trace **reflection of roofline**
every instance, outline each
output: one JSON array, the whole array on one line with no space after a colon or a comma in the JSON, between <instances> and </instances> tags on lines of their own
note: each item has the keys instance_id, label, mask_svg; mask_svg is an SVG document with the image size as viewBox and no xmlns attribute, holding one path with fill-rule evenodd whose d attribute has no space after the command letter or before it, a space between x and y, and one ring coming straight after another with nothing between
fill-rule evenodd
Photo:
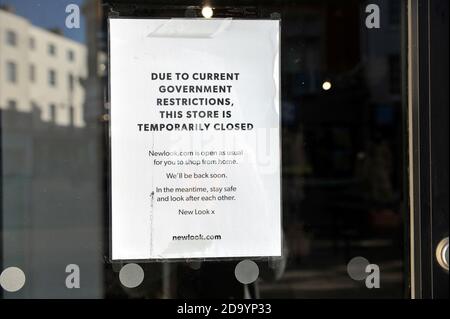
<instances>
[{"instance_id":1,"label":"reflection of roofline","mask_svg":"<svg viewBox=\"0 0 450 319\"><path fill-rule=\"evenodd\" d=\"M34 30L45 33L51 36L53 36L57 38L71 43L82 47L86 47L86 45L84 43L76 41L70 38L60 34L55 33L45 28L40 27L32 24L30 23L31 26L33 26L33 30Z\"/></svg>"},{"instance_id":2,"label":"reflection of roofline","mask_svg":"<svg viewBox=\"0 0 450 319\"><path fill-rule=\"evenodd\" d=\"M79 42L70 38L65 36L62 32L62 34L57 33L46 28L45 28L32 24L30 20L13 12L7 11L0 7L0 14L4 14L13 16L15 18L23 21L28 23L33 28L31 29L37 30L44 33L60 38L77 45L81 46L86 47L86 44L82 42Z\"/></svg>"},{"instance_id":3,"label":"reflection of roofline","mask_svg":"<svg viewBox=\"0 0 450 319\"><path fill-rule=\"evenodd\" d=\"M26 18L22 16L18 15L14 12L13 12L6 10L5 9L0 7L0 14L4 14L14 16L16 18L29 23L31 24L29 20Z\"/></svg>"}]
</instances>

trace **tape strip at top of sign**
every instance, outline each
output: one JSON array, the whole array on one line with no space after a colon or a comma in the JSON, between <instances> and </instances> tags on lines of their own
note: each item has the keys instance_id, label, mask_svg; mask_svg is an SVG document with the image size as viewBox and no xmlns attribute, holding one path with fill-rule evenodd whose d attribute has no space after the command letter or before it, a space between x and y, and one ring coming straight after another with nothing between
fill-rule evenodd
<instances>
[{"instance_id":1,"label":"tape strip at top of sign","mask_svg":"<svg viewBox=\"0 0 450 319\"><path fill-rule=\"evenodd\" d=\"M231 24L233 20L231 18L217 19L182 19L172 18L153 31L148 34L148 37L179 38L213 38L227 29Z\"/></svg>"}]
</instances>

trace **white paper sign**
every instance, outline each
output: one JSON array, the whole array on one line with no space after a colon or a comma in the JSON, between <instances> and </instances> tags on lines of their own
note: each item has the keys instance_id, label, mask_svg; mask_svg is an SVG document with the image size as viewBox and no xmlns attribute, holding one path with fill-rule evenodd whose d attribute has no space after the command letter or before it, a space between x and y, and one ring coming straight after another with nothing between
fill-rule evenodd
<instances>
[{"instance_id":1,"label":"white paper sign","mask_svg":"<svg viewBox=\"0 0 450 319\"><path fill-rule=\"evenodd\" d=\"M109 20L110 30L111 171L111 214L112 260L281 256L280 165L279 44L279 20L187 19L130 19L114 18Z\"/></svg>"}]
</instances>

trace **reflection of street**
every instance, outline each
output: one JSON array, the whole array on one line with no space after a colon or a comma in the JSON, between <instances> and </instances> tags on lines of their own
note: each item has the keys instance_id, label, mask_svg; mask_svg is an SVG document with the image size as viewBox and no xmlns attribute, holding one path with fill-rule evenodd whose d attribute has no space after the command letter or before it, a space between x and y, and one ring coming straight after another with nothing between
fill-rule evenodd
<instances>
[{"instance_id":1,"label":"reflection of street","mask_svg":"<svg viewBox=\"0 0 450 319\"><path fill-rule=\"evenodd\" d=\"M3 166L2 175L3 188L2 199L2 243L3 247L2 262L7 265L16 265L25 271L27 278L26 286L10 297L49 298L99 297L102 293L101 283L103 255L100 181L98 165L98 149L95 143L97 138L96 131L87 128L69 127L41 121L39 114L19 112L15 110L2 110L1 115L2 161ZM66 265L74 263L80 267L83 289L68 290L64 285Z\"/></svg>"},{"instance_id":2,"label":"reflection of street","mask_svg":"<svg viewBox=\"0 0 450 319\"><path fill-rule=\"evenodd\" d=\"M261 298L375 298L403 298L397 287L403 285L403 266L400 260L392 259L383 257L383 248L387 244L391 244L383 241L365 242L361 243L365 246L373 244L376 247L366 248L360 248L360 253L362 257L365 253L370 255L373 260L378 260L377 265L380 267L381 277L380 283L381 289L368 289L365 285L364 281L359 282L351 279L347 272L346 260L334 255L332 248L333 244L330 240L313 246L314 253L311 260L306 259L304 263L298 264L290 263L283 276L278 281L270 282L260 281L259 286ZM374 251L378 251L379 256L377 257Z\"/></svg>"}]
</instances>

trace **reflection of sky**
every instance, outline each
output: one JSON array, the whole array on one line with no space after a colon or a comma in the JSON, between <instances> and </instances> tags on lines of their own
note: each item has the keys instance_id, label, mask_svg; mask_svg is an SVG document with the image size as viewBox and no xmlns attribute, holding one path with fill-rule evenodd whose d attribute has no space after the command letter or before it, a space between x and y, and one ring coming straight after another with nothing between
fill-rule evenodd
<instances>
[{"instance_id":1,"label":"reflection of sky","mask_svg":"<svg viewBox=\"0 0 450 319\"><path fill-rule=\"evenodd\" d=\"M0 4L3 5L7 4L15 8L15 13L26 18L34 25L44 28L60 28L65 36L79 42L85 42L85 32L84 23L85 23L82 10L82 5L86 0L0 0ZM80 11L81 17L79 29L69 29L65 27L65 21L68 14L65 11L66 6L70 4L76 4L80 6Z\"/></svg>"}]
</instances>

